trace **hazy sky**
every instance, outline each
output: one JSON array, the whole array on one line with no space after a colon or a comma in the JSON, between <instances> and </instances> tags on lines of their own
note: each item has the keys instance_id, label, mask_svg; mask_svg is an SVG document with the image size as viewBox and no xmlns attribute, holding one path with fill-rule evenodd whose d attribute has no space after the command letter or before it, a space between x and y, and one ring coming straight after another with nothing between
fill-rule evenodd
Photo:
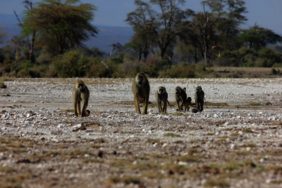
<instances>
[{"instance_id":1,"label":"hazy sky","mask_svg":"<svg viewBox=\"0 0 282 188\"><path fill-rule=\"evenodd\" d=\"M282 0L245 0L248 12L245 17L249 18L245 27L251 26L257 23L259 26L268 28L273 30L274 32L282 34ZM134 0L81 0L82 3L91 3L95 5L98 9L95 13L95 17L94 24L100 25L121 26L128 26L126 22L123 21L126 19L126 14L132 11L136 8L134 4ZM0 14L13 14L13 9L20 15L24 9L23 4L22 5L23 0L0 0ZM203 0L186 0L186 5L182 8L189 8L195 11L201 11L202 7L200 3ZM37 2L40 0L32 0L32 2ZM0 19L0 24L4 21Z\"/></svg>"}]
</instances>

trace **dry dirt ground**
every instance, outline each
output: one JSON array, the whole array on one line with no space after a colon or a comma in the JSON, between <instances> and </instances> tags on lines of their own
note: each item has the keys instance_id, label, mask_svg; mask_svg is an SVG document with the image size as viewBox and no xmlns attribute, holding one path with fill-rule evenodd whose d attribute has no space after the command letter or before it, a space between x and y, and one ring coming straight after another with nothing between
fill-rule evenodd
<instances>
[{"instance_id":1,"label":"dry dirt ground","mask_svg":"<svg viewBox=\"0 0 282 188\"><path fill-rule=\"evenodd\" d=\"M138 187L169 188L184 187L188 188L203 187L273 188L282 186L282 94L281 79L149 79L151 87L149 115L134 114L133 97L131 90L132 79L83 79L90 90L91 96L88 109L92 112L89 117L82 118L73 116L73 108L71 92L76 79L72 79L18 79L6 83L7 89L0 89L0 188L7 187L103 187ZM202 113L176 112L174 104L174 90L176 86L186 87L188 96L192 96L197 85L201 85L206 94L206 104ZM165 86L169 94L169 100L172 105L168 109L168 114L158 114L155 105L155 92L159 86Z\"/></svg>"}]
</instances>

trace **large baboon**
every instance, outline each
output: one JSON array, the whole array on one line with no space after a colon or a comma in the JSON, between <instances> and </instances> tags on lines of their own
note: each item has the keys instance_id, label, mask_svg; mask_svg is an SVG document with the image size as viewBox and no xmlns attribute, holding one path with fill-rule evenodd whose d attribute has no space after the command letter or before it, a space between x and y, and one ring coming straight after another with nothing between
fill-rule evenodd
<instances>
[{"instance_id":1,"label":"large baboon","mask_svg":"<svg viewBox=\"0 0 282 188\"><path fill-rule=\"evenodd\" d=\"M185 111L189 111L191 104L192 100L191 97L187 97L187 98L183 105L185 107L184 110Z\"/></svg>"},{"instance_id":2,"label":"large baboon","mask_svg":"<svg viewBox=\"0 0 282 188\"><path fill-rule=\"evenodd\" d=\"M166 91L166 88L162 86L160 86L156 93L156 100L158 109L158 113L165 112L163 113L167 113L167 107L168 99L168 95Z\"/></svg>"},{"instance_id":3,"label":"large baboon","mask_svg":"<svg viewBox=\"0 0 282 188\"><path fill-rule=\"evenodd\" d=\"M201 87L202 86L197 86L196 89L195 95L195 99L196 107L200 112L203 111L204 99L204 92Z\"/></svg>"},{"instance_id":4,"label":"large baboon","mask_svg":"<svg viewBox=\"0 0 282 188\"><path fill-rule=\"evenodd\" d=\"M144 73L137 73L137 74L134 79L132 85L132 90L134 97L135 112L138 113L140 113L140 108L139 104L142 103L143 103L143 110L142 114L147 114L148 103L149 101L150 87L149 82L147 78Z\"/></svg>"},{"instance_id":5,"label":"large baboon","mask_svg":"<svg viewBox=\"0 0 282 188\"><path fill-rule=\"evenodd\" d=\"M73 89L73 94L72 92L73 97L74 107L75 115L80 117L84 117L87 116L86 111L90 94L90 93L87 87L83 81L82 80L78 80L76 83L75 87ZM83 102L82 111L81 110L80 102L82 101Z\"/></svg>"},{"instance_id":6,"label":"large baboon","mask_svg":"<svg viewBox=\"0 0 282 188\"><path fill-rule=\"evenodd\" d=\"M179 111L183 110L183 104L185 103L187 96L186 92L186 88L182 89L181 87L177 86L175 89L175 98L178 108L177 110Z\"/></svg>"}]
</instances>

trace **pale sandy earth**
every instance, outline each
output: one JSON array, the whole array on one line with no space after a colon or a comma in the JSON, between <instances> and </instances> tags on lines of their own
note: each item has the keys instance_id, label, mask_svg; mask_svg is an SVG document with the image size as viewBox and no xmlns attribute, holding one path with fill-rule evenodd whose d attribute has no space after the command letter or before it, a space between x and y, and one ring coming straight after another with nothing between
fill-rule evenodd
<instances>
[{"instance_id":1,"label":"pale sandy earth","mask_svg":"<svg viewBox=\"0 0 282 188\"><path fill-rule=\"evenodd\" d=\"M229 106L205 106L202 113L193 114L189 112L176 113L175 106L168 107L168 114L157 114L157 107L149 107L149 115L139 115L134 113L133 96L131 89L132 79L83 79L90 90L91 95L88 108L91 112L90 117L81 118L72 116L73 112L65 113L65 109L73 109L72 96L72 89L76 80L72 79L19 79L9 82L5 82L7 89L0 89L0 187L57 187L194 187L282 187L282 94L281 79L149 79L151 88L150 101L155 103L155 92L159 86L165 86L169 95L169 102L174 102L174 90L176 86L186 87L187 95L192 97L196 86L201 85L206 94L206 101L214 103L227 103ZM87 130L73 131L81 123ZM249 103L257 103L259 106L250 106ZM270 102L272 106L266 106L266 102ZM166 133L174 133L167 137Z\"/></svg>"}]
</instances>

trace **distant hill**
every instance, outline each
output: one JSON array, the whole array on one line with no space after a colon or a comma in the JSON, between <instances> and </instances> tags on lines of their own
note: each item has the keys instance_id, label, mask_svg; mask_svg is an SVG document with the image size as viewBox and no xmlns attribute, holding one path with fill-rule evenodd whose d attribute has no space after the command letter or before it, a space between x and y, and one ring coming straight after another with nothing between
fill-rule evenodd
<instances>
[{"instance_id":1,"label":"distant hill","mask_svg":"<svg viewBox=\"0 0 282 188\"><path fill-rule=\"evenodd\" d=\"M103 51L110 53L111 49L111 44L119 42L123 45L129 42L134 33L132 28L130 27L111 26L103 25L95 25L99 31L98 35L96 37L92 37L87 41L83 43L90 48L95 46L96 47L97 47ZM5 31L7 34L6 41L10 40L13 36L18 35L20 35L20 29L17 25L17 21L15 16L14 15L10 15L0 14L0 26L4 26L5 27ZM5 43L0 45L0 47L2 47L6 45Z\"/></svg>"}]
</instances>

